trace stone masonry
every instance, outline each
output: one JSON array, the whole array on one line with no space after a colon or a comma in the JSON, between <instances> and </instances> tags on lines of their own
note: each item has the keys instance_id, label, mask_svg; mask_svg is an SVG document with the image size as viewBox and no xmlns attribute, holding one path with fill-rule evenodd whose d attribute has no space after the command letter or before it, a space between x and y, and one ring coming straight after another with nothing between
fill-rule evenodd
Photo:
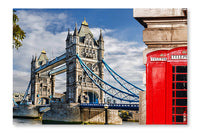
<instances>
[{"instance_id":1,"label":"stone masonry","mask_svg":"<svg viewBox=\"0 0 200 133\"><path fill-rule=\"evenodd\" d=\"M78 103L64 103L66 104L60 103L54 103L52 104L51 105L51 110L45 113L44 114L42 118L43 123L51 123L55 122L60 123L82 123L99 124L105 124L105 109L94 109L96 108L86 109L88 108L81 109ZM122 124L122 120L119 116L118 114L118 110L115 110L109 109L107 114L108 120L108 124Z\"/></svg>"}]
</instances>

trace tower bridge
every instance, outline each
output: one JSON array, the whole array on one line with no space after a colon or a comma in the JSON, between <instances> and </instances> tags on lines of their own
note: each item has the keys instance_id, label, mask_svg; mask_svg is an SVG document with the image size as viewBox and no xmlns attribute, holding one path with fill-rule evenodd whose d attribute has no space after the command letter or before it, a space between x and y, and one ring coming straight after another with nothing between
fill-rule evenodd
<instances>
[{"instance_id":1,"label":"tower bridge","mask_svg":"<svg viewBox=\"0 0 200 133\"><path fill-rule=\"evenodd\" d=\"M72 35L68 29L68 34L66 40L66 52L52 60L49 60L46 54L46 51L43 50L38 58L33 56L31 64L31 79L23 99L21 103L25 102L25 99L28 94L30 87L31 89L31 99L32 105L38 106L38 108L41 104L48 105L44 107L42 105L40 111L47 111L43 116L43 120L58 120L57 118L68 121L83 121L83 116L88 118L89 120L90 116L84 115L92 110L96 113L95 117L101 120L102 108L104 111L105 103L104 98L105 94L111 97L120 101L128 102L128 104L115 104L109 105L108 109L113 113L109 114L115 116L118 122L115 123L119 123L118 114L117 110L113 110L111 109L137 110L139 109L139 92L143 90L128 81L118 74L105 62L104 57L104 42L103 38L102 31L100 31L99 39L95 40L92 33L89 28L88 23L84 19L79 30L77 28L77 23L75 26L74 32ZM55 76L59 74L66 72L66 92L65 97L63 101L57 104L52 102L52 99L55 95ZM120 88L114 86L105 81L104 80L104 66L109 73L120 86ZM116 121L110 120L111 123ZM97 109L101 109L100 113ZM67 113L71 112L71 114ZM88 108L89 110L85 109Z\"/></svg>"}]
</instances>

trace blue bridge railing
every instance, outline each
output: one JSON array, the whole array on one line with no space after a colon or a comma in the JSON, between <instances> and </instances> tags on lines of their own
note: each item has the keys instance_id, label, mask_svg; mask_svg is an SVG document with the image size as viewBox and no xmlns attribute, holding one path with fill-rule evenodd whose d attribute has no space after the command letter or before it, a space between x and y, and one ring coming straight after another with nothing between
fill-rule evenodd
<instances>
[{"instance_id":1,"label":"blue bridge railing","mask_svg":"<svg viewBox=\"0 0 200 133\"><path fill-rule=\"evenodd\" d=\"M81 103L80 106L82 108L104 108L105 106L105 105L109 108L107 109L117 109L126 110L130 110L139 111L139 104L94 104L86 103Z\"/></svg>"},{"instance_id":2,"label":"blue bridge railing","mask_svg":"<svg viewBox=\"0 0 200 133\"><path fill-rule=\"evenodd\" d=\"M44 69L44 68L48 68L47 67L52 65L66 58L66 53L62 54L61 56L57 57L54 59L50 61L49 61L45 64L41 66L37 69L36 68L35 72L38 72Z\"/></svg>"}]
</instances>

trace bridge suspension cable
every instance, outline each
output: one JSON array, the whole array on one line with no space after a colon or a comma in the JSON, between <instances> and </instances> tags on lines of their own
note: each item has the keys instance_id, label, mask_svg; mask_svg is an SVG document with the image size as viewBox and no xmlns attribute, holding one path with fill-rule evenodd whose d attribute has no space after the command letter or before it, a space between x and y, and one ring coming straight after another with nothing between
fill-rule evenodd
<instances>
[{"instance_id":1,"label":"bridge suspension cable","mask_svg":"<svg viewBox=\"0 0 200 133\"><path fill-rule=\"evenodd\" d=\"M13 102L15 106L19 106L18 105L14 99L13 97Z\"/></svg>"},{"instance_id":2,"label":"bridge suspension cable","mask_svg":"<svg viewBox=\"0 0 200 133\"><path fill-rule=\"evenodd\" d=\"M121 90L111 85L103 80L98 76L89 68L87 66L81 59L78 55L77 53L77 57L78 59L80 64L84 71L92 81L99 89L103 91L110 96L117 99L122 101L133 102L139 102L139 97L138 95L129 93Z\"/></svg>"},{"instance_id":3,"label":"bridge suspension cable","mask_svg":"<svg viewBox=\"0 0 200 133\"><path fill-rule=\"evenodd\" d=\"M31 80L30 80L27 88L23 98L20 103L21 105L25 99L28 95L29 89L31 84Z\"/></svg>"},{"instance_id":4,"label":"bridge suspension cable","mask_svg":"<svg viewBox=\"0 0 200 133\"><path fill-rule=\"evenodd\" d=\"M128 91L128 92L132 94L139 95L139 91L144 91L144 90L136 86L125 79L117 73L103 60L102 61L103 63L109 73L115 80L115 82L116 80L118 84L119 83L121 87L122 87Z\"/></svg>"}]
</instances>

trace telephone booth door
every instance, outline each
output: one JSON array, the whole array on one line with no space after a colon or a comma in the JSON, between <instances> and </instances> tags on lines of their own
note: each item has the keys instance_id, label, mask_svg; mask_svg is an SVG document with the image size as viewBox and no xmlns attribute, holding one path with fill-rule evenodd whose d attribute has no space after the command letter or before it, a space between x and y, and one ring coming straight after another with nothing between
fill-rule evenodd
<instances>
[{"instance_id":1,"label":"telephone booth door","mask_svg":"<svg viewBox=\"0 0 200 133\"><path fill-rule=\"evenodd\" d=\"M179 47L181 48L176 48L169 51L168 53L167 70L167 74L166 76L168 77L167 84L167 96L168 94L166 101L167 101L166 106L168 109L166 113L166 124L187 124L187 47Z\"/></svg>"},{"instance_id":2,"label":"telephone booth door","mask_svg":"<svg viewBox=\"0 0 200 133\"><path fill-rule=\"evenodd\" d=\"M165 110L166 95L165 90L166 92L166 78L167 54L167 50L158 50L160 51L155 51L150 53L147 55L146 74L147 77L146 82L147 82L146 87L146 124L165 124L166 118L165 120L166 108Z\"/></svg>"}]
</instances>

